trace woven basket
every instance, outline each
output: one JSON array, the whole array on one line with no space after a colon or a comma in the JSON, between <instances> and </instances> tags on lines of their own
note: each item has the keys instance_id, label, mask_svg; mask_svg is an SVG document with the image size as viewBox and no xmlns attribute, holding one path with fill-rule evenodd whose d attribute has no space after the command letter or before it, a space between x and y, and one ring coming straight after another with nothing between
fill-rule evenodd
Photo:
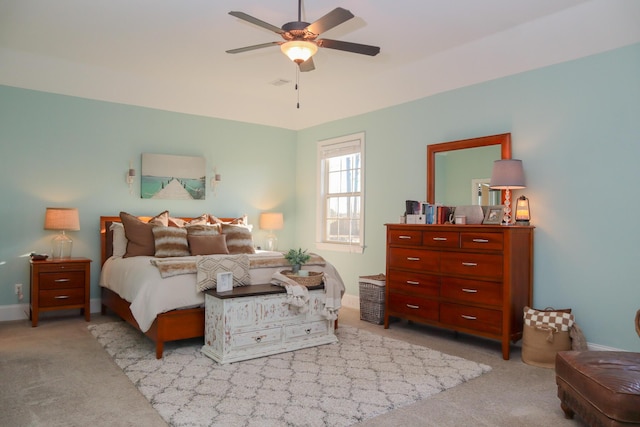
<instances>
[{"instance_id":1,"label":"woven basket","mask_svg":"<svg viewBox=\"0 0 640 427\"><path fill-rule=\"evenodd\" d=\"M309 271L309 276L300 276L294 273L290 270L285 270L280 272L288 278L291 279L304 286L315 286L321 284L323 279L323 273L319 272L315 272Z\"/></svg>"},{"instance_id":2,"label":"woven basket","mask_svg":"<svg viewBox=\"0 0 640 427\"><path fill-rule=\"evenodd\" d=\"M384 274L365 276L359 276L360 315L360 319L376 324L382 324L384 320L385 306L385 290L386 278Z\"/></svg>"}]
</instances>

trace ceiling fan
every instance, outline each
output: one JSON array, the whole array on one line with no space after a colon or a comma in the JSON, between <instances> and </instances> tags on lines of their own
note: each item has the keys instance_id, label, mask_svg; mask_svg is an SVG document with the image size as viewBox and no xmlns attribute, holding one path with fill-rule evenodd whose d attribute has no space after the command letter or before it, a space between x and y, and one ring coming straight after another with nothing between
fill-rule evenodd
<instances>
[{"instance_id":1,"label":"ceiling fan","mask_svg":"<svg viewBox=\"0 0 640 427\"><path fill-rule=\"evenodd\" d=\"M286 23L280 28L242 12L236 11L228 12L233 16L269 30L281 35L284 41L276 41L229 50L225 52L233 54L279 45L283 53L298 64L300 71L306 72L314 70L315 66L312 57L320 47L373 56L377 55L380 51L380 47L329 39L317 39L321 34L355 17L350 11L340 7L336 8L311 24L301 20L301 0L298 0L298 20Z\"/></svg>"}]
</instances>

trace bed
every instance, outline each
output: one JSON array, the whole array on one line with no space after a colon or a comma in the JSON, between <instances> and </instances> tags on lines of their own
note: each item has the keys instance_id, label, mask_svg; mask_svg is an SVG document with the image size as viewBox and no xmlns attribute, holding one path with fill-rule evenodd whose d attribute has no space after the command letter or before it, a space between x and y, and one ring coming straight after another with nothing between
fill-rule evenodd
<instances>
[{"instance_id":1,"label":"bed","mask_svg":"<svg viewBox=\"0 0 640 427\"><path fill-rule=\"evenodd\" d=\"M142 255L123 257L121 251L118 247L121 243L116 242L116 252L114 256L114 235L111 229L113 224L122 224L121 216L100 216L101 245L101 271L100 278L102 314L110 310L137 329L141 331L155 343L156 358L161 359L165 342L205 336L204 294L196 288L196 273L193 269L197 260L203 257L186 256L158 258L154 256ZM246 256L251 260L250 275L250 285L268 283L273 274L288 267L281 252L257 251ZM306 268L313 271L321 271L325 274L325 288L333 290L334 298L327 298L327 306L335 317L344 291L344 285L339 275L332 265L316 255ZM169 274L160 267L170 265L174 262L183 262L187 271ZM192 218L182 217L171 219L187 224L203 217ZM239 219L233 218L213 218L218 222L229 224ZM152 221L154 217L133 217L144 223ZM179 228L183 224L173 225ZM122 237L116 236L117 241Z\"/></svg>"}]
</instances>

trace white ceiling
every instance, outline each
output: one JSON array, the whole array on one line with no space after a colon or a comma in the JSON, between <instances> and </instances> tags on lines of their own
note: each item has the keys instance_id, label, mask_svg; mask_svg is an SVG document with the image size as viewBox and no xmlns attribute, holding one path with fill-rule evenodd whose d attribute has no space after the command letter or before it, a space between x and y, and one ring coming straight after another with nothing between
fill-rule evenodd
<instances>
[{"instance_id":1,"label":"white ceiling","mask_svg":"<svg viewBox=\"0 0 640 427\"><path fill-rule=\"evenodd\" d=\"M225 50L282 39L276 34L228 15L230 10L241 11L279 27L286 22L297 20L297 0L0 0L0 84L101 100L294 129L298 129L387 107L452 89L640 42L640 0L629 0L303 0L302 21L313 22L337 6L350 10L356 17L320 36L382 47L380 55L372 57L323 48L313 57L317 70L300 74L300 109L296 108L296 66L281 53L278 46L232 55ZM272 82L284 79L290 83L278 86Z\"/></svg>"}]
</instances>

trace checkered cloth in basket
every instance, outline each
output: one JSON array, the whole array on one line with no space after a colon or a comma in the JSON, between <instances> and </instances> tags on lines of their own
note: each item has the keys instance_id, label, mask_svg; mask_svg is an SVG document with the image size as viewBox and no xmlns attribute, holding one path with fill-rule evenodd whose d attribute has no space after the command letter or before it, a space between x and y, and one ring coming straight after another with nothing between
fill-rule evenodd
<instances>
[{"instance_id":1,"label":"checkered cloth in basket","mask_svg":"<svg viewBox=\"0 0 640 427\"><path fill-rule=\"evenodd\" d=\"M556 332L561 332L570 331L570 330L574 324L574 317L570 312L550 309L548 310L537 310L529 307L524 307L524 320L526 325L533 326L543 326L555 328Z\"/></svg>"}]
</instances>

